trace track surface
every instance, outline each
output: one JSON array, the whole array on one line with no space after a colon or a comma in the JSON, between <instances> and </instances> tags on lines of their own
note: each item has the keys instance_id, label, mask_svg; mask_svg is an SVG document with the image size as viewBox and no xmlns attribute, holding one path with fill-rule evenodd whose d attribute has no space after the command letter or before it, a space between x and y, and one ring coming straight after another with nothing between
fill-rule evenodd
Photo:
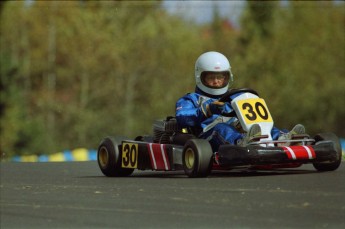
<instances>
[{"instance_id":1,"label":"track surface","mask_svg":"<svg viewBox=\"0 0 345 229\"><path fill-rule=\"evenodd\" d=\"M140 171L127 178L108 178L103 176L98 168L97 162L67 162L63 163L1 163L1 212L0 229L11 228L345 228L345 167L344 163L336 172L317 173L312 166L303 166L298 169L259 172L239 171L233 171L213 173L210 177L199 179L190 179L180 172L173 173Z\"/></svg>"}]
</instances>

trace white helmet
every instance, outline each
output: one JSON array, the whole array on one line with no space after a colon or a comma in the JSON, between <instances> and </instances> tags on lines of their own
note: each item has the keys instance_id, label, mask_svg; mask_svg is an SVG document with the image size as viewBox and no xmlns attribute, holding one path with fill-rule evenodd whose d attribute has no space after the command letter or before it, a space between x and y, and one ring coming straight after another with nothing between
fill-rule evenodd
<instances>
[{"instance_id":1,"label":"white helmet","mask_svg":"<svg viewBox=\"0 0 345 229\"><path fill-rule=\"evenodd\" d=\"M229 82L233 82L233 75L231 71L231 67L229 62L227 58L222 54L218 52L210 51L212 52L207 52L201 55L197 60L195 64L195 73L196 85L199 89L208 94L213 95L221 95L227 92L229 86ZM217 87L212 87L205 84L205 75L211 72L215 72L224 74L226 76L224 82L221 86Z\"/></svg>"}]
</instances>

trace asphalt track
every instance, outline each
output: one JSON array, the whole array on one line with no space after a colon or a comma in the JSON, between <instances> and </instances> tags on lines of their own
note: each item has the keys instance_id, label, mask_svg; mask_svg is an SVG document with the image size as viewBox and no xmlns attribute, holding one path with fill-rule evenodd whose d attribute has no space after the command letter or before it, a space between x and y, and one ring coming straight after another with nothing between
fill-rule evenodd
<instances>
[{"instance_id":1,"label":"asphalt track","mask_svg":"<svg viewBox=\"0 0 345 229\"><path fill-rule=\"evenodd\" d=\"M318 173L309 165L295 169L257 172L247 171L233 171L213 173L210 177L197 179L188 178L181 172L163 172L141 171L135 172L132 177L122 178L108 178L103 176L97 166L97 162L62 162L29 163L1 162L1 169L1 219L0 229L11 228L345 228L345 163L335 172Z\"/></svg>"}]
</instances>

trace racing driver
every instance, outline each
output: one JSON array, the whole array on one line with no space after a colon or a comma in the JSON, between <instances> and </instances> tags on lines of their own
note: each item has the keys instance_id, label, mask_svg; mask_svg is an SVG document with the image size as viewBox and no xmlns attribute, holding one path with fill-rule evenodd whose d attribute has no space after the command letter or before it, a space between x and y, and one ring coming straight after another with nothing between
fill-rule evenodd
<instances>
[{"instance_id":1,"label":"racing driver","mask_svg":"<svg viewBox=\"0 0 345 229\"><path fill-rule=\"evenodd\" d=\"M179 125L183 128L192 129L194 134L200 138L207 139L210 143L214 151L217 151L220 145L228 143L236 145L245 146L252 138L261 134L261 127L257 124L253 125L246 135L240 129L237 117L227 117L220 115L223 113L229 113L234 110L228 102L223 103L218 101L228 90L233 81L233 76L230 64L227 58L222 53L211 51L203 54L196 60L195 67L195 73L196 87L194 93L188 93L178 100L176 104L176 118ZM273 140L282 139L290 139L292 134L305 134L305 129L303 125L297 124L290 132L280 130L273 126L271 133ZM232 99L240 94L232 95Z\"/></svg>"}]
</instances>

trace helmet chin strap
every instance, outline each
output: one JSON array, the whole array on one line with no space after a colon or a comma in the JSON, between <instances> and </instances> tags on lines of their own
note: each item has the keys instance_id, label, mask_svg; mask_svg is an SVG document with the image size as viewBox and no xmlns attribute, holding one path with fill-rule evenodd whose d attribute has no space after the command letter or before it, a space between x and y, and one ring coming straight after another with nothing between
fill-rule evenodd
<instances>
[{"instance_id":1,"label":"helmet chin strap","mask_svg":"<svg viewBox=\"0 0 345 229\"><path fill-rule=\"evenodd\" d=\"M225 93L224 94L216 95L208 94L210 93L205 92L197 86L196 85L195 91L196 93L206 96L210 98L218 99L222 97Z\"/></svg>"}]
</instances>

